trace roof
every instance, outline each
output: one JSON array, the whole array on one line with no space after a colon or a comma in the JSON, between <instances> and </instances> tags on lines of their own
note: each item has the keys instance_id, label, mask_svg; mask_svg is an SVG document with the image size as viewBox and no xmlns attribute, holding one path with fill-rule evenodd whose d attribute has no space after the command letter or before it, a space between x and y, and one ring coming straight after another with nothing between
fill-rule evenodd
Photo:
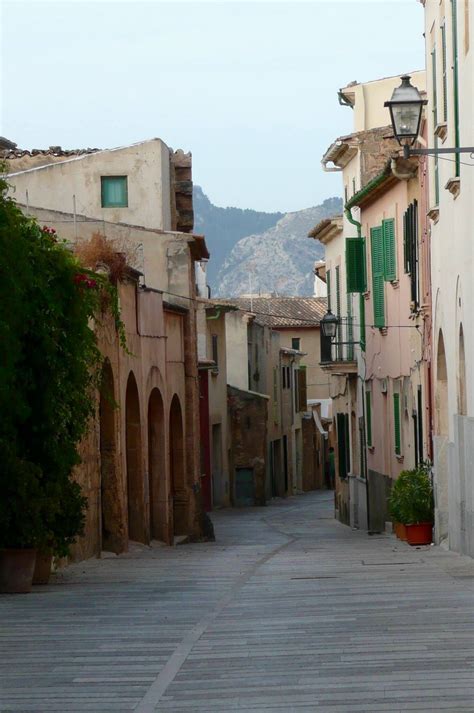
<instances>
[{"instance_id":1,"label":"roof","mask_svg":"<svg viewBox=\"0 0 474 713\"><path fill-rule=\"evenodd\" d=\"M324 170L328 172L341 171L357 154L361 145L368 141L370 142L375 135L381 135L385 138L393 137L393 128L389 125L362 130L339 137L328 147L321 160L322 165ZM327 163L332 163L334 167L328 167Z\"/></svg>"},{"instance_id":2,"label":"roof","mask_svg":"<svg viewBox=\"0 0 474 713\"><path fill-rule=\"evenodd\" d=\"M400 181L416 175L418 168L418 162L395 157L391 157L386 163L382 171L378 174L370 181L349 200L345 206L345 209L350 209L356 206L362 208L368 207Z\"/></svg>"},{"instance_id":3,"label":"roof","mask_svg":"<svg viewBox=\"0 0 474 713\"><path fill-rule=\"evenodd\" d=\"M341 233L343 229L343 222L342 215L339 215L332 218L327 218L322 220L308 233L308 237L319 240L321 243L325 244Z\"/></svg>"},{"instance_id":4,"label":"roof","mask_svg":"<svg viewBox=\"0 0 474 713\"><path fill-rule=\"evenodd\" d=\"M236 306L241 310L255 315L255 321L262 325L277 329L284 328L317 327L327 311L327 299L319 297L237 297L232 299L220 300Z\"/></svg>"}]
</instances>

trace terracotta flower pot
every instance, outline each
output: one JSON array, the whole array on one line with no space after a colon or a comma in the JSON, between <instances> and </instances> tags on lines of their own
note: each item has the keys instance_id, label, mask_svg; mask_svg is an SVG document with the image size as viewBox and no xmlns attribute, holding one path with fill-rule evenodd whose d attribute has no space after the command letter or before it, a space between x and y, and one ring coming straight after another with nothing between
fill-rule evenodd
<instances>
[{"instance_id":1,"label":"terracotta flower pot","mask_svg":"<svg viewBox=\"0 0 474 713\"><path fill-rule=\"evenodd\" d=\"M402 523L396 522L394 524L394 531L398 539L402 541L406 541L407 539L406 525Z\"/></svg>"},{"instance_id":2,"label":"terracotta flower pot","mask_svg":"<svg viewBox=\"0 0 474 713\"><path fill-rule=\"evenodd\" d=\"M31 591L32 581L36 557L36 549L29 549L11 548L11 549L0 549L0 593L27 593Z\"/></svg>"},{"instance_id":3,"label":"terracotta flower pot","mask_svg":"<svg viewBox=\"0 0 474 713\"><path fill-rule=\"evenodd\" d=\"M406 525L407 541L410 545L424 545L431 544L432 540L432 530L433 526L432 523L418 523L414 524Z\"/></svg>"},{"instance_id":4,"label":"terracotta flower pot","mask_svg":"<svg viewBox=\"0 0 474 713\"><path fill-rule=\"evenodd\" d=\"M51 552L37 552L36 561L33 577L33 585L41 585L48 584L50 578L53 556Z\"/></svg>"}]
</instances>

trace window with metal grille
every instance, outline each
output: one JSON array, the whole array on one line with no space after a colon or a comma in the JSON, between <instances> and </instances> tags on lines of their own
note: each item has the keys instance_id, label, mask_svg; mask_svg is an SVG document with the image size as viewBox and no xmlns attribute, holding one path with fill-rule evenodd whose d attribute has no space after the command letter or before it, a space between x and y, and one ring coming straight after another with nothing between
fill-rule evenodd
<instances>
[{"instance_id":1,"label":"window with metal grille","mask_svg":"<svg viewBox=\"0 0 474 713\"><path fill-rule=\"evenodd\" d=\"M400 403L400 394L396 392L393 395L394 421L394 433L395 455L401 455L401 426Z\"/></svg>"},{"instance_id":2,"label":"window with metal grille","mask_svg":"<svg viewBox=\"0 0 474 713\"><path fill-rule=\"evenodd\" d=\"M419 305L420 299L419 270L418 216L418 204L416 200L408 206L404 216L403 226L404 230L404 268L406 273L410 275L411 295L412 311L416 311Z\"/></svg>"}]
</instances>

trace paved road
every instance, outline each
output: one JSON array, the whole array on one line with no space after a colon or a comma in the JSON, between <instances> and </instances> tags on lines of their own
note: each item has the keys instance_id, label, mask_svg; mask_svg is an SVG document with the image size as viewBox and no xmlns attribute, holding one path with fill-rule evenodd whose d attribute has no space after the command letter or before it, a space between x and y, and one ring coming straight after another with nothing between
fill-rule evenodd
<instances>
[{"instance_id":1,"label":"paved road","mask_svg":"<svg viewBox=\"0 0 474 713\"><path fill-rule=\"evenodd\" d=\"M201 545L134 547L129 554L75 565L56 576L50 586L36 588L30 596L0 596L0 711L63 711L123 711L177 713L226 713L236 711L271 713L422 711L474 711L474 561L436 548L411 548L388 536L370 537L333 521L330 493L313 493L278 502L264 509L228 510L213 514L218 542Z\"/></svg>"}]
</instances>

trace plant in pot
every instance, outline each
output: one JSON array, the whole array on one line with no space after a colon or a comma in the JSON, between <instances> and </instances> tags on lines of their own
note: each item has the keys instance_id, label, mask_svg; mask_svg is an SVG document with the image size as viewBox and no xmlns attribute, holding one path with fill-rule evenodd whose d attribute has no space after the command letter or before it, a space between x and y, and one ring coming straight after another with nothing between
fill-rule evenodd
<instances>
[{"instance_id":1,"label":"plant in pot","mask_svg":"<svg viewBox=\"0 0 474 713\"><path fill-rule=\"evenodd\" d=\"M406 531L406 527L402 520L402 509L403 485L407 471L403 471L392 486L391 494L388 502L389 512L392 519L394 532L399 539L405 542L407 538Z\"/></svg>"},{"instance_id":2,"label":"plant in pot","mask_svg":"<svg viewBox=\"0 0 474 713\"><path fill-rule=\"evenodd\" d=\"M39 467L18 457L10 444L0 440L2 455L0 470L0 593L28 593L31 589L36 556L36 546L44 536L43 514L45 501L41 483L41 471Z\"/></svg>"},{"instance_id":3,"label":"plant in pot","mask_svg":"<svg viewBox=\"0 0 474 713\"><path fill-rule=\"evenodd\" d=\"M64 478L62 482L46 482L45 487L45 499L43 536L39 542L33 579L33 584L47 584L50 579L53 557L67 557L70 553L70 547L84 532L86 498L82 496L79 484L69 478Z\"/></svg>"},{"instance_id":4,"label":"plant in pot","mask_svg":"<svg viewBox=\"0 0 474 713\"><path fill-rule=\"evenodd\" d=\"M389 499L389 506L392 511L406 527L407 542L411 545L417 545L430 544L432 540L432 531L434 515L434 507L433 490L429 472L429 465L424 464L413 470L402 472L394 485L392 492L394 497Z\"/></svg>"}]
</instances>

